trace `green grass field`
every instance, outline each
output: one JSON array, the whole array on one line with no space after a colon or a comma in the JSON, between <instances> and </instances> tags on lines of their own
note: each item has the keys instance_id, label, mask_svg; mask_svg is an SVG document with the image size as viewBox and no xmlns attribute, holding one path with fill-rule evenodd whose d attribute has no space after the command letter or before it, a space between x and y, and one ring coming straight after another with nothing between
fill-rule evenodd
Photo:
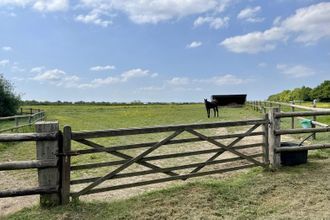
<instances>
[{"instance_id":1,"label":"green grass field","mask_svg":"<svg viewBox=\"0 0 330 220\"><path fill-rule=\"evenodd\" d=\"M294 168L287 168L275 173L265 172L258 168L251 170L244 174L235 174L224 179L216 179L206 177L187 184L173 185L169 188L146 193L132 198L110 202L79 202L63 207L48 209L42 209L38 207L28 208L7 217L11 219L41 219L45 216L50 219L213 219L232 218L236 219L293 218L315 218L329 217L330 213L327 209L330 199L329 185L330 181L328 173L330 165L329 151L314 151L311 155L308 164ZM241 120L255 118L261 118L263 115L247 108L220 108L220 118L207 118L203 104L181 105L171 105L104 106L82 105L54 106L37 106L47 112L47 120L58 120L62 129L64 125L70 125L73 131L90 130L98 130L115 128L141 127L162 125ZM0 144L0 155L1 161L28 160L35 159L35 143L13 143L11 144ZM101 138L96 141L106 146L158 140L166 136L166 133L153 135L115 138ZM116 159L108 154L102 153L98 154L86 155L73 158L72 164L94 163ZM72 172L73 179L84 177L95 176L107 173L108 169L101 168L87 171ZM30 177L32 182L36 182L36 176L33 170L23 172L19 171L10 173L18 182ZM316 143L329 141L329 134L319 134ZM172 152L188 146L179 146L175 149L165 148L163 152ZM85 147L73 142L73 149L82 149ZM283 129L290 125L289 120L283 120ZM136 151L130 150L125 153L136 155ZM33 127L24 129L33 132ZM296 136L298 140L305 136ZM188 145L190 149L196 145ZM0 186L0 190L7 187ZM207 132L216 132L211 129ZM229 131L234 132L234 128Z\"/></svg>"}]
</instances>

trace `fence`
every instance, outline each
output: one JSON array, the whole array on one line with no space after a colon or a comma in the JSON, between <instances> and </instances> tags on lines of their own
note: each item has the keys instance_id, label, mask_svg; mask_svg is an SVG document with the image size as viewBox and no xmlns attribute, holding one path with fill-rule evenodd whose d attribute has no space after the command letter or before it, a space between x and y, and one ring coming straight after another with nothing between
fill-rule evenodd
<instances>
[{"instance_id":1,"label":"fence","mask_svg":"<svg viewBox=\"0 0 330 220\"><path fill-rule=\"evenodd\" d=\"M26 108L20 108L20 112L19 110L20 115L28 114L30 115L40 112L44 111L40 109Z\"/></svg>"},{"instance_id":2,"label":"fence","mask_svg":"<svg viewBox=\"0 0 330 220\"><path fill-rule=\"evenodd\" d=\"M280 112L285 106L287 111L288 107L290 112L294 112L297 110L295 109L300 109L310 111L314 111L318 112L323 111L330 111L330 109L320 108L316 108L316 104L311 107L303 106L299 105L295 105L294 102L290 103L277 102L267 101L251 101L247 102L248 107L249 106L254 110L263 113L267 112L267 109L275 107L279 107ZM313 128L318 127L328 127L329 125L317 121L317 114L313 115L312 116L311 125ZM295 116L294 113L292 117L291 115L291 128L294 129L295 127L295 118L302 120L306 119L306 118L299 116ZM315 132L312 136L312 137L315 141L316 138L316 133Z\"/></svg>"},{"instance_id":3,"label":"fence","mask_svg":"<svg viewBox=\"0 0 330 220\"><path fill-rule=\"evenodd\" d=\"M307 112L280 112L280 108L274 108L270 110L269 118L271 123L269 131L269 138L270 160L270 164L272 168L276 169L280 167L281 163L280 154L281 152L298 151L308 150L323 149L330 148L330 144L317 144L306 146L295 146L285 147L281 147L281 136L283 135L294 134L311 133L330 132L330 127L312 128L305 128L299 129L301 128L281 129L280 126L281 122L280 121L281 118L293 117L310 116L319 116L330 115L330 110L325 111Z\"/></svg>"},{"instance_id":4,"label":"fence","mask_svg":"<svg viewBox=\"0 0 330 220\"><path fill-rule=\"evenodd\" d=\"M36 133L24 134L0 134L0 142L27 141L36 141L37 160L31 161L0 163L0 170L38 169L39 187L31 189L2 191L0 197L9 197L36 194L40 194L40 203L44 206L69 203L70 197L74 199L84 195L159 183L177 180L186 180L191 178L233 171L258 166L275 170L281 166L280 152L330 148L330 144L289 147L281 147L281 136L288 134L330 132L330 127L302 129L280 129L281 118L292 117L330 115L330 111L302 112L280 112L279 108L271 108L269 114L265 114L262 119L225 122L153 127L105 130L95 131L72 131L70 126L64 126L63 132L59 131L57 122L36 122ZM122 137L126 139L136 135L160 134L164 136L163 140L152 142L132 143L123 145L107 146L100 144L98 140L113 137ZM91 163L75 164L70 160L74 157L83 157L88 154L93 155L99 153L115 156L118 160L113 160ZM83 170L97 169L106 168L107 173L102 176L88 176L84 175L77 179L72 173ZM228 128L241 127L240 133L217 134L211 133L209 129ZM180 148L169 146L183 144L192 144L196 143L204 148L195 150L187 149L182 152L174 151ZM170 166L165 160L174 159L180 162L185 162L187 158L196 158L200 158L200 162L192 161L182 164ZM260 142L247 143L242 139L253 136L257 136L261 138ZM100 185L112 181L125 180L132 177L134 181L124 181L109 185ZM160 150L168 146L171 152L161 152L155 155L155 151ZM86 147L73 150L72 142ZM152 174L162 174L152 179L145 179ZM225 153L230 153L231 157L218 158ZM187 133L190 137L186 136L179 138L182 133ZM205 145L213 147L205 150ZM249 151L258 147L258 151ZM243 133L241 129L247 129ZM86 162L86 158L80 161ZM178 172L184 169L184 173ZM137 165L140 169L136 170Z\"/></svg>"},{"instance_id":5,"label":"fence","mask_svg":"<svg viewBox=\"0 0 330 220\"><path fill-rule=\"evenodd\" d=\"M45 112L39 109L26 109L29 111L24 111L23 107L20 111L20 115L5 117L1 117L0 120L0 124L4 124L0 128L0 133L17 129L28 126L30 126L35 123L35 122L40 121L45 119Z\"/></svg>"},{"instance_id":6,"label":"fence","mask_svg":"<svg viewBox=\"0 0 330 220\"><path fill-rule=\"evenodd\" d=\"M58 130L58 123L46 122L40 122L36 124L36 133L12 134L0 134L0 142L17 142L36 141L36 160L28 161L19 161L0 163L0 171L5 171L29 169L38 169L38 177L39 187L14 190L0 191L0 198L41 194L40 198L41 204L46 206L51 205L60 204L59 201L58 191L60 187L59 180L60 168L58 163L59 159L56 155L60 149L60 134Z\"/></svg>"}]
</instances>

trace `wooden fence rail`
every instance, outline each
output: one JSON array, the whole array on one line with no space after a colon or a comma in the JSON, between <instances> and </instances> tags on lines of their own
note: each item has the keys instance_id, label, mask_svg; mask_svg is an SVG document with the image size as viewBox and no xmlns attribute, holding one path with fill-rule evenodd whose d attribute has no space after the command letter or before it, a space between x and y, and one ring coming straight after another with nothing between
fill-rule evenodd
<instances>
[{"instance_id":1,"label":"wooden fence rail","mask_svg":"<svg viewBox=\"0 0 330 220\"><path fill-rule=\"evenodd\" d=\"M31 114L25 114L13 116L5 117L1 117L0 119L0 123L2 123L6 121L14 121L15 125L7 128L1 129L0 128L0 133L10 131L24 127L33 125L34 124L39 121L44 120L46 116L44 111L41 111L39 108L38 111L35 112L31 111ZM20 122L24 119L23 123Z\"/></svg>"},{"instance_id":2,"label":"wooden fence rail","mask_svg":"<svg viewBox=\"0 0 330 220\"><path fill-rule=\"evenodd\" d=\"M316 104L314 102L313 107L310 107L299 105L294 104L294 100L290 103L277 102L269 101L250 101L246 104L254 109L254 110L265 113L271 108L274 106L279 108L280 109L280 113L278 113L276 117L283 117L281 118L287 117L291 118L291 128L294 129L295 127L295 118L297 118L301 120L305 120L307 119L301 116L312 116L311 124L312 128L315 128L316 126L321 127L329 127L329 125L324 123L318 122L317 120L317 116L320 116L329 115L330 109L320 108L316 108ZM281 111L281 110L283 106L289 107L291 111L292 112L285 112ZM298 109L308 110L309 111L301 112L295 112L297 108ZM315 141L316 137L316 133L315 132L312 136L312 137Z\"/></svg>"}]
</instances>

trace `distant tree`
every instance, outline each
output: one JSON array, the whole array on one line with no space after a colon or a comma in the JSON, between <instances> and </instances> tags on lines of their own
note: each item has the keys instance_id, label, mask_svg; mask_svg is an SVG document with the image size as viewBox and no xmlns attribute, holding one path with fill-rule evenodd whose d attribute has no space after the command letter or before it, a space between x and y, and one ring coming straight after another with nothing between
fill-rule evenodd
<instances>
[{"instance_id":1,"label":"distant tree","mask_svg":"<svg viewBox=\"0 0 330 220\"><path fill-rule=\"evenodd\" d=\"M16 95L14 92L13 85L0 74L0 117L15 115L20 105L20 96Z\"/></svg>"},{"instance_id":2,"label":"distant tree","mask_svg":"<svg viewBox=\"0 0 330 220\"><path fill-rule=\"evenodd\" d=\"M315 99L319 99L321 101L326 102L330 102L330 80L325 80L324 82L315 88L312 92L312 97Z\"/></svg>"},{"instance_id":3,"label":"distant tree","mask_svg":"<svg viewBox=\"0 0 330 220\"><path fill-rule=\"evenodd\" d=\"M308 87L302 86L304 87L293 89L295 90L292 90L291 94L292 100L297 100L310 101L312 100L311 95L312 89Z\"/></svg>"}]
</instances>

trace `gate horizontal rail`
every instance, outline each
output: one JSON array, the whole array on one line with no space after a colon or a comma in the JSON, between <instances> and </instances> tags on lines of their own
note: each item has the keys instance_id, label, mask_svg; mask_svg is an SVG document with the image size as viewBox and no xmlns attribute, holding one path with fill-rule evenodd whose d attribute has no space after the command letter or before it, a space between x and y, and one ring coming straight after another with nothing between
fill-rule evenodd
<instances>
[{"instance_id":1,"label":"gate horizontal rail","mask_svg":"<svg viewBox=\"0 0 330 220\"><path fill-rule=\"evenodd\" d=\"M72 140L95 138L107 137L120 136L133 135L153 133L164 132L168 132L180 130L193 129L206 129L224 127L241 126L248 125L263 124L269 121L262 119L258 119L256 120L234 121L229 122L207 123L199 124L181 125L165 126L153 127L141 128L119 129L110 130L90 131L76 132L72 132Z\"/></svg>"}]
</instances>

